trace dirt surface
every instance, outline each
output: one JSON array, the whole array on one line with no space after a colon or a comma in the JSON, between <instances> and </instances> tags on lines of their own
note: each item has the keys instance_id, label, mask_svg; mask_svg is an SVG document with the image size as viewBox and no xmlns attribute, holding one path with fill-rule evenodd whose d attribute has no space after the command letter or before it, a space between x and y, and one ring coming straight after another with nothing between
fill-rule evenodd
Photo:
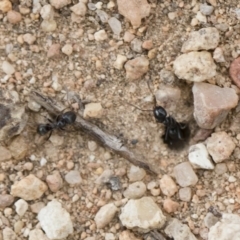
<instances>
[{"instance_id":1,"label":"dirt surface","mask_svg":"<svg viewBox=\"0 0 240 240\"><path fill-rule=\"evenodd\" d=\"M113 34L107 23L103 24L93 11L88 10L86 15L79 23L71 21L71 12L68 6L54 12L57 28L54 32L46 33L40 29L41 17L31 11L31 1L21 1L13 4L13 9L19 12L19 3L31 12L24 15L20 23L15 25L8 22L5 13L0 14L0 66L5 59L13 64L16 71L7 81L3 80L6 74L0 69L0 87L5 97L12 91L16 91L20 102L26 105L26 114L30 115L27 125L21 134L28 146L28 150L24 158L17 160L11 159L0 163L1 182L0 187L1 194L10 192L11 185L31 173L44 181L54 170L58 170L63 178L71 169L79 169L83 181L80 186L71 187L65 182L60 190L54 193L49 190L38 200L29 202L29 205L40 201L46 204L53 198L59 199L70 214L74 224L74 233L68 239L84 239L93 235L98 239L104 239L105 232L113 232L118 240L118 235L124 228L117 217L104 230L97 230L93 220L100 206L96 205L99 199L108 202L105 197L108 187L95 185L95 179L106 169L129 169L129 162L107 149L98 145L96 149L90 150L93 139L86 134L69 129L65 131L54 131L50 140L44 140L39 144L36 129L38 123L47 121L45 116L49 117L45 108L35 113L28 108L29 94L32 90L36 90L61 102L68 108L75 107L76 103L69 106L68 92L73 92L86 102L100 102L105 112L100 119L88 119L104 130L120 138L131 150L145 156L145 161L155 168L159 176L147 175L143 180L146 184L152 181L158 181L163 174L172 175L173 167L177 164L188 160L188 146L180 151L170 150L160 137L164 134L164 126L156 122L151 111L140 111L127 103L131 103L143 109L153 109L152 95L147 85L148 80L154 93L164 86L173 86L181 89L181 100L176 102L175 110L168 112L179 121L188 121L193 135L197 128L193 115L192 83L177 79L169 85L160 78L160 70L165 69L172 71L172 63L179 54L183 43L187 38L187 32L209 26L215 26L221 22L229 25L228 31L222 32L220 45L224 47L225 63L216 65L220 77L215 79L217 86L230 86L231 82L228 71L229 64L239 53L239 22L233 10L240 7L238 1L229 0L225 1L218 0L213 14L208 18L208 22L192 26L190 21L196 16L195 1L152 1L151 15L143 20L141 26L146 26L146 30L141 32L132 29L130 23L118 13L117 5L111 10L104 8L111 15L116 15L121 22L123 30L119 38ZM192 189L193 197L189 203L181 202L177 193L171 198L180 204L180 210L170 214L188 225L198 239L205 239L199 234L204 227L203 220L211 204L223 212L238 213L240 199L237 185L239 180L239 150L238 145L233 155L226 163L228 168L224 174L218 174L214 171L196 170L199 179L198 184ZM123 35L127 30L132 31L141 40L152 40L157 52L154 58L150 60L149 71L140 80L128 80L124 69L118 70L113 67L117 54L125 55L129 60L137 56L149 54L146 49L140 54L133 51L129 43L123 41ZM5 216L11 228L20 218L24 223L24 228L17 234L19 239L25 239L24 230L33 228L38 222L36 215L29 209L21 219L14 211L14 206L9 206L13 213ZM50 46L58 42L62 47L69 42L73 47L73 52L69 57L62 53L50 59L46 56ZM216 129L228 132L238 143L237 134L239 130L235 127L234 132L228 131L237 112L233 112L223 124ZM88 35L105 28L109 39L99 42L89 40ZM20 39L26 32L36 36L36 41L32 44L22 43ZM57 92L52 86L52 82L56 77L61 90ZM156 197L156 202L161 206L166 196L160 195ZM127 175L120 177L124 187L128 185ZM229 175L235 176L238 180L232 184L228 182ZM171 20L168 14L173 11L177 17ZM75 202L71 201L74 195L79 195L79 200ZM29 171L25 165L30 162L34 165ZM14 62L8 59L10 53L15 56ZM118 195L112 192L112 199L117 199ZM43 157L47 160L46 164L41 164ZM141 234L135 233L142 240ZM105 6L108 1L102 1ZM203 194L196 191L201 189Z\"/></svg>"}]
</instances>

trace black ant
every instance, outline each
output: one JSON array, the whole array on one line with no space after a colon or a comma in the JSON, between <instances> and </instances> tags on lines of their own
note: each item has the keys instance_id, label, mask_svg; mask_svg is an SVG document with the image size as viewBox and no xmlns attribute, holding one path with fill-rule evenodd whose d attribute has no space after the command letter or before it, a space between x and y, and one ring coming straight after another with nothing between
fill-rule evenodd
<instances>
[{"instance_id":1,"label":"black ant","mask_svg":"<svg viewBox=\"0 0 240 240\"><path fill-rule=\"evenodd\" d=\"M162 123L165 125L165 132L163 136L162 136L164 143L168 145L170 149L178 149L182 148L189 139L190 135L190 129L187 123L179 122L176 121L174 117L168 116L167 111L161 106L157 106L156 102L156 98L153 93L149 85L149 81L148 83L147 81L148 87L150 91L154 97L154 102L153 113L155 118L157 122ZM143 110L133 105L135 107L143 111L153 111L151 110Z\"/></svg>"},{"instance_id":2,"label":"black ant","mask_svg":"<svg viewBox=\"0 0 240 240\"><path fill-rule=\"evenodd\" d=\"M57 116L56 120L54 121L48 119L49 123L45 124L39 124L37 128L37 130L38 134L42 135L42 136L50 132L48 139L50 138L52 133L54 129L56 129L65 130L63 129L67 126L65 125L73 124L75 121L77 116L76 115L73 111L68 111L66 112L61 114Z\"/></svg>"}]
</instances>

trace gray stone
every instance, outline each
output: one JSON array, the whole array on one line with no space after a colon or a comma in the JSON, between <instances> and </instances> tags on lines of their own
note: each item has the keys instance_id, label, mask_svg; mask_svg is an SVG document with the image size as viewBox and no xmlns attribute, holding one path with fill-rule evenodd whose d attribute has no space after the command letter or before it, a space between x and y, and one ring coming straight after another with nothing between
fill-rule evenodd
<instances>
[{"instance_id":1,"label":"gray stone","mask_svg":"<svg viewBox=\"0 0 240 240\"><path fill-rule=\"evenodd\" d=\"M208 212L205 217L204 219L204 223L207 228L210 228L216 224L219 220L219 219L212 214L213 213Z\"/></svg>"},{"instance_id":2,"label":"gray stone","mask_svg":"<svg viewBox=\"0 0 240 240\"><path fill-rule=\"evenodd\" d=\"M82 183L82 179L79 171L77 170L73 170L69 172L65 175L65 178L66 182L72 185L77 185L81 183Z\"/></svg>"},{"instance_id":3,"label":"gray stone","mask_svg":"<svg viewBox=\"0 0 240 240\"><path fill-rule=\"evenodd\" d=\"M178 78L187 80L195 82L201 82L205 80L210 79L216 75L216 66L210 53L206 51L198 52L194 51L187 53L183 54L176 58L173 64L174 73L178 76Z\"/></svg>"},{"instance_id":4,"label":"gray stone","mask_svg":"<svg viewBox=\"0 0 240 240\"><path fill-rule=\"evenodd\" d=\"M173 170L174 174L175 177L178 184L182 187L194 186L198 181L198 177L197 176L193 170L192 167L189 162L184 162L175 166Z\"/></svg>"},{"instance_id":5,"label":"gray stone","mask_svg":"<svg viewBox=\"0 0 240 240\"><path fill-rule=\"evenodd\" d=\"M146 185L141 181L137 182L136 182L129 185L127 189L123 192L124 197L131 199L135 199L140 198L145 194L146 190Z\"/></svg>"},{"instance_id":6,"label":"gray stone","mask_svg":"<svg viewBox=\"0 0 240 240\"><path fill-rule=\"evenodd\" d=\"M114 34L118 35L120 34L122 30L122 26L120 21L116 18L115 17L111 17L108 21L108 23L110 27Z\"/></svg>"},{"instance_id":7,"label":"gray stone","mask_svg":"<svg viewBox=\"0 0 240 240\"><path fill-rule=\"evenodd\" d=\"M222 48L218 47L214 50L213 54L213 58L216 62L220 62L221 63L226 61L224 57L223 51Z\"/></svg>"},{"instance_id":8,"label":"gray stone","mask_svg":"<svg viewBox=\"0 0 240 240\"><path fill-rule=\"evenodd\" d=\"M27 240L49 240L49 238L44 234L42 230L38 229L33 229L35 230L31 230L29 233L29 239Z\"/></svg>"},{"instance_id":9,"label":"gray stone","mask_svg":"<svg viewBox=\"0 0 240 240\"><path fill-rule=\"evenodd\" d=\"M225 163L220 163L216 164L216 165L214 170L217 175L222 175L228 171L227 166Z\"/></svg>"},{"instance_id":10,"label":"gray stone","mask_svg":"<svg viewBox=\"0 0 240 240\"><path fill-rule=\"evenodd\" d=\"M96 179L95 183L101 185L101 184L105 184L108 183L111 177L115 175L114 174L113 170L107 169L105 170L104 170L102 174Z\"/></svg>"},{"instance_id":11,"label":"gray stone","mask_svg":"<svg viewBox=\"0 0 240 240\"><path fill-rule=\"evenodd\" d=\"M28 208L28 204L25 200L21 199L17 200L19 201L16 201L14 205L15 205L16 210L17 214L21 217L25 214Z\"/></svg>"},{"instance_id":12,"label":"gray stone","mask_svg":"<svg viewBox=\"0 0 240 240\"><path fill-rule=\"evenodd\" d=\"M134 182L142 180L146 175L146 171L144 169L137 166L131 165L129 172L127 174L130 182Z\"/></svg>"},{"instance_id":13,"label":"gray stone","mask_svg":"<svg viewBox=\"0 0 240 240\"><path fill-rule=\"evenodd\" d=\"M0 208L4 208L9 206L13 204L12 203L14 202L14 197L8 194L0 194Z\"/></svg>"},{"instance_id":14,"label":"gray stone","mask_svg":"<svg viewBox=\"0 0 240 240\"><path fill-rule=\"evenodd\" d=\"M214 7L210 5L204 4L200 4L200 10L202 14L207 16L212 14L212 13L214 9Z\"/></svg>"},{"instance_id":15,"label":"gray stone","mask_svg":"<svg viewBox=\"0 0 240 240\"><path fill-rule=\"evenodd\" d=\"M164 82L162 83L169 84L170 84L170 85L174 83L175 79L175 76L173 72L166 69L162 69L159 74L160 74L160 79Z\"/></svg>"},{"instance_id":16,"label":"gray stone","mask_svg":"<svg viewBox=\"0 0 240 240\"><path fill-rule=\"evenodd\" d=\"M108 22L109 17L107 13L105 11L101 10L97 10L96 12L102 23L104 23Z\"/></svg>"},{"instance_id":17,"label":"gray stone","mask_svg":"<svg viewBox=\"0 0 240 240\"><path fill-rule=\"evenodd\" d=\"M142 46L142 41L136 38L134 38L131 42L131 49L136 52L139 53L141 53L143 51Z\"/></svg>"},{"instance_id":18,"label":"gray stone","mask_svg":"<svg viewBox=\"0 0 240 240\"><path fill-rule=\"evenodd\" d=\"M185 187L180 189L179 190L179 197L181 201L189 202L190 201L192 196L192 192L190 187Z\"/></svg>"},{"instance_id":19,"label":"gray stone","mask_svg":"<svg viewBox=\"0 0 240 240\"><path fill-rule=\"evenodd\" d=\"M174 218L171 221L165 229L166 230L164 230L167 235L175 240L197 240L197 239L192 233L189 228L186 224L182 224L179 220ZM216 240L218 238L214 239Z\"/></svg>"},{"instance_id":20,"label":"gray stone","mask_svg":"<svg viewBox=\"0 0 240 240\"><path fill-rule=\"evenodd\" d=\"M205 83L195 83L192 89L194 98L194 116L197 123L201 128L209 129L213 129L218 125L224 120L231 109L237 106L238 100L238 96L234 89L226 87L222 88L211 84Z\"/></svg>"},{"instance_id":21,"label":"gray stone","mask_svg":"<svg viewBox=\"0 0 240 240\"><path fill-rule=\"evenodd\" d=\"M119 217L123 225L129 229L135 229L141 232L148 232L153 229L157 229L162 227L165 223L166 219L158 205L155 203L151 197L143 197L143 198L135 200L129 200L126 205L122 208L122 211Z\"/></svg>"},{"instance_id":22,"label":"gray stone","mask_svg":"<svg viewBox=\"0 0 240 240\"><path fill-rule=\"evenodd\" d=\"M211 160L206 147L203 143L198 143L200 144L192 145L189 149L189 151L188 158L190 162L193 166L194 168L207 169L214 169L214 166Z\"/></svg>"}]
</instances>

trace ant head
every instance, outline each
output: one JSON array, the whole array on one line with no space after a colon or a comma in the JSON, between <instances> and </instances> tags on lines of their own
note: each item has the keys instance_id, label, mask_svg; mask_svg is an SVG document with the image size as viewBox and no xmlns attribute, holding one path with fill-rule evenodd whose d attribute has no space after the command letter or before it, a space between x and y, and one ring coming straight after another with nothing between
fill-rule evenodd
<instances>
[{"instance_id":1,"label":"ant head","mask_svg":"<svg viewBox=\"0 0 240 240\"><path fill-rule=\"evenodd\" d=\"M167 116L167 112L166 111L163 107L159 106L156 106L153 111L154 112L154 116L157 121L161 123L163 123L165 120Z\"/></svg>"},{"instance_id":2,"label":"ant head","mask_svg":"<svg viewBox=\"0 0 240 240\"><path fill-rule=\"evenodd\" d=\"M37 130L38 134L43 135L44 135L49 132L53 130L53 126L52 128L51 124L39 124L37 128Z\"/></svg>"}]
</instances>

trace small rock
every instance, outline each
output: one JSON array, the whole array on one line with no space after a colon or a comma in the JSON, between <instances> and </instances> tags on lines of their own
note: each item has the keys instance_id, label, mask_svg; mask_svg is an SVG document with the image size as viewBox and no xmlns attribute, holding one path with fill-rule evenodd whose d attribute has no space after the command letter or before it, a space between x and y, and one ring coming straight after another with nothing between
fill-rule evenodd
<instances>
[{"instance_id":1,"label":"small rock","mask_svg":"<svg viewBox=\"0 0 240 240\"><path fill-rule=\"evenodd\" d=\"M45 5L41 8L40 14L41 16L44 20L53 20L54 16L54 11L53 7L49 4Z\"/></svg>"},{"instance_id":2,"label":"small rock","mask_svg":"<svg viewBox=\"0 0 240 240\"><path fill-rule=\"evenodd\" d=\"M49 238L44 234L42 230L38 229L33 229L35 230L31 230L29 233L29 237L28 240L49 240Z\"/></svg>"},{"instance_id":3,"label":"small rock","mask_svg":"<svg viewBox=\"0 0 240 240\"><path fill-rule=\"evenodd\" d=\"M212 13L214 9L214 7L206 4L200 4L200 11L202 14L207 16L212 14Z\"/></svg>"},{"instance_id":4,"label":"small rock","mask_svg":"<svg viewBox=\"0 0 240 240\"><path fill-rule=\"evenodd\" d=\"M153 229L157 229L162 227L165 223L166 219L158 205L155 203L151 197L143 197L143 198L135 200L131 199L127 203L122 209L121 213L119 217L123 225L124 226L130 229L136 228L137 229L142 232L148 232Z\"/></svg>"},{"instance_id":5,"label":"small rock","mask_svg":"<svg viewBox=\"0 0 240 240\"><path fill-rule=\"evenodd\" d=\"M10 22L12 24L16 24L20 22L21 22L22 18L21 14L20 13L13 10L9 11L8 10L7 16L8 22Z\"/></svg>"},{"instance_id":6,"label":"small rock","mask_svg":"<svg viewBox=\"0 0 240 240\"><path fill-rule=\"evenodd\" d=\"M100 209L97 213L94 219L98 229L103 228L109 224L112 220L118 211L118 209L113 203L109 203L100 208Z\"/></svg>"},{"instance_id":7,"label":"small rock","mask_svg":"<svg viewBox=\"0 0 240 240\"><path fill-rule=\"evenodd\" d=\"M14 201L14 197L8 194L0 194L0 208L5 208L11 206Z\"/></svg>"},{"instance_id":8,"label":"small rock","mask_svg":"<svg viewBox=\"0 0 240 240\"><path fill-rule=\"evenodd\" d=\"M102 10L97 10L96 12L102 23L107 23L109 18L108 14L104 11Z\"/></svg>"},{"instance_id":9,"label":"small rock","mask_svg":"<svg viewBox=\"0 0 240 240\"><path fill-rule=\"evenodd\" d=\"M197 240L197 239L191 232L189 228L186 224L182 224L178 219L174 218L173 218L165 229L166 230L164 230L167 235L175 240Z\"/></svg>"},{"instance_id":10,"label":"small rock","mask_svg":"<svg viewBox=\"0 0 240 240\"><path fill-rule=\"evenodd\" d=\"M152 40L145 40L142 45L142 48L149 50L153 48L153 44Z\"/></svg>"},{"instance_id":11,"label":"small rock","mask_svg":"<svg viewBox=\"0 0 240 240\"><path fill-rule=\"evenodd\" d=\"M198 31L194 31L190 33L188 39L183 45L181 51L184 52L194 51L203 50L215 49L218 45L220 38L220 37L219 33L217 29L213 27L209 27L207 28L203 28Z\"/></svg>"},{"instance_id":12,"label":"small rock","mask_svg":"<svg viewBox=\"0 0 240 240\"><path fill-rule=\"evenodd\" d=\"M174 175L178 184L182 187L194 186L198 181L198 177L197 176L193 170L189 162L184 162L175 166L173 171L174 173Z\"/></svg>"},{"instance_id":13,"label":"small rock","mask_svg":"<svg viewBox=\"0 0 240 240\"><path fill-rule=\"evenodd\" d=\"M45 204L42 202L37 202L33 204L30 206L32 212L35 213L39 213L41 209L45 207Z\"/></svg>"},{"instance_id":14,"label":"small rock","mask_svg":"<svg viewBox=\"0 0 240 240\"><path fill-rule=\"evenodd\" d=\"M123 69L123 66L126 61L127 61L127 57L119 54L118 53L116 61L114 62L113 67L120 70Z\"/></svg>"},{"instance_id":15,"label":"small rock","mask_svg":"<svg viewBox=\"0 0 240 240\"><path fill-rule=\"evenodd\" d=\"M198 10L196 17L197 20L202 23L207 23L207 19L205 15L204 15L199 11Z\"/></svg>"},{"instance_id":16,"label":"small rock","mask_svg":"<svg viewBox=\"0 0 240 240\"><path fill-rule=\"evenodd\" d=\"M185 188L181 188L179 191L179 197L181 201L189 202L191 199L192 195L191 188L187 187L183 187Z\"/></svg>"},{"instance_id":17,"label":"small rock","mask_svg":"<svg viewBox=\"0 0 240 240\"><path fill-rule=\"evenodd\" d=\"M25 200L21 199L17 200L19 201L16 201L14 205L15 205L16 210L17 214L21 217L25 214L28 208L28 204Z\"/></svg>"},{"instance_id":18,"label":"small rock","mask_svg":"<svg viewBox=\"0 0 240 240\"><path fill-rule=\"evenodd\" d=\"M231 137L225 132L217 132L210 135L212 136L208 138L206 142L207 144L207 149L209 153L212 157L214 161L214 162L219 163L223 161L228 159L232 153L236 146Z\"/></svg>"},{"instance_id":19,"label":"small rock","mask_svg":"<svg viewBox=\"0 0 240 240\"><path fill-rule=\"evenodd\" d=\"M61 205L57 200L53 200L47 204L47 206L42 209L41 210L38 215L38 219L42 228L46 234L48 238L53 239L59 239L66 238L68 235L73 233L73 226L70 215Z\"/></svg>"},{"instance_id":20,"label":"small rock","mask_svg":"<svg viewBox=\"0 0 240 240\"><path fill-rule=\"evenodd\" d=\"M223 32L225 32L229 29L229 25L226 23L218 23L220 24L216 24L215 27L219 30Z\"/></svg>"},{"instance_id":21,"label":"small rock","mask_svg":"<svg viewBox=\"0 0 240 240\"><path fill-rule=\"evenodd\" d=\"M87 11L87 7L86 6L83 2L80 2L76 4L69 9L72 11L77 15L81 16L85 16Z\"/></svg>"},{"instance_id":22,"label":"small rock","mask_svg":"<svg viewBox=\"0 0 240 240\"><path fill-rule=\"evenodd\" d=\"M47 188L46 184L33 175L31 173L30 175L15 183L11 186L11 195L22 198L23 199L27 201L30 200L34 200L40 198L47 189Z\"/></svg>"},{"instance_id":23,"label":"small rock","mask_svg":"<svg viewBox=\"0 0 240 240\"><path fill-rule=\"evenodd\" d=\"M71 44L65 44L62 48L62 52L67 55L70 56L72 54L73 50L73 48Z\"/></svg>"},{"instance_id":24,"label":"small rock","mask_svg":"<svg viewBox=\"0 0 240 240\"><path fill-rule=\"evenodd\" d=\"M141 24L141 19L146 17L149 16L150 12L151 6L147 1L147 0L132 1L124 0L117 0L118 10L120 14L121 14L129 20L130 20L131 24L132 24L133 28L138 28Z\"/></svg>"},{"instance_id":25,"label":"small rock","mask_svg":"<svg viewBox=\"0 0 240 240\"><path fill-rule=\"evenodd\" d=\"M136 52L139 53L141 53L143 51L142 48L142 41L136 38L134 38L131 42L131 49Z\"/></svg>"},{"instance_id":26,"label":"small rock","mask_svg":"<svg viewBox=\"0 0 240 240\"><path fill-rule=\"evenodd\" d=\"M157 55L158 49L156 48L154 48L148 51L148 57L150 60L155 58Z\"/></svg>"},{"instance_id":27,"label":"small rock","mask_svg":"<svg viewBox=\"0 0 240 240\"><path fill-rule=\"evenodd\" d=\"M101 118L103 114L103 109L101 103L90 103L85 105L84 113L83 114L84 118Z\"/></svg>"},{"instance_id":28,"label":"small rock","mask_svg":"<svg viewBox=\"0 0 240 240\"><path fill-rule=\"evenodd\" d=\"M235 214L230 214L224 213L222 216L221 220L211 227L208 236L208 240L236 240L240 239L240 228L239 230L240 219L239 215Z\"/></svg>"},{"instance_id":29,"label":"small rock","mask_svg":"<svg viewBox=\"0 0 240 240\"><path fill-rule=\"evenodd\" d=\"M218 47L214 50L213 55L213 59L217 62L221 62L219 63L224 62L225 62L225 60L222 48Z\"/></svg>"},{"instance_id":30,"label":"small rock","mask_svg":"<svg viewBox=\"0 0 240 240\"><path fill-rule=\"evenodd\" d=\"M60 44L52 44L49 49L47 55L48 58L52 58L59 57L60 53L60 48L61 48Z\"/></svg>"},{"instance_id":31,"label":"small rock","mask_svg":"<svg viewBox=\"0 0 240 240\"><path fill-rule=\"evenodd\" d=\"M25 34L24 33L23 38L24 42L29 43L27 44L31 45L36 41L36 37L33 35L29 33Z\"/></svg>"},{"instance_id":32,"label":"small rock","mask_svg":"<svg viewBox=\"0 0 240 240\"><path fill-rule=\"evenodd\" d=\"M2 146L0 146L0 154L1 152L0 157L0 162L5 161L6 161L10 160L12 156L10 151L6 148Z\"/></svg>"},{"instance_id":33,"label":"small rock","mask_svg":"<svg viewBox=\"0 0 240 240\"><path fill-rule=\"evenodd\" d=\"M33 111L35 112L39 112L41 108L41 105L36 102L32 100L28 102L28 108Z\"/></svg>"},{"instance_id":34,"label":"small rock","mask_svg":"<svg viewBox=\"0 0 240 240\"><path fill-rule=\"evenodd\" d=\"M47 181L48 186L52 192L56 192L60 189L61 189L63 185L63 181L61 176L59 172L57 171L55 171L52 175L48 175L46 178L46 183Z\"/></svg>"},{"instance_id":35,"label":"small rock","mask_svg":"<svg viewBox=\"0 0 240 240\"><path fill-rule=\"evenodd\" d=\"M107 39L108 37L106 32L104 31L106 30L100 30L94 33L94 37L96 41L103 41Z\"/></svg>"},{"instance_id":36,"label":"small rock","mask_svg":"<svg viewBox=\"0 0 240 240\"><path fill-rule=\"evenodd\" d=\"M206 227L210 229L210 228L216 224L219 220L219 218L215 217L212 213L208 212L204 219L204 223Z\"/></svg>"},{"instance_id":37,"label":"small rock","mask_svg":"<svg viewBox=\"0 0 240 240\"><path fill-rule=\"evenodd\" d=\"M120 21L116 18L115 17L111 17L108 21L108 23L111 29L114 34L118 35L120 34L122 30L122 26Z\"/></svg>"},{"instance_id":38,"label":"small rock","mask_svg":"<svg viewBox=\"0 0 240 240\"><path fill-rule=\"evenodd\" d=\"M15 71L14 67L8 62L7 61L3 61L2 65L2 69L4 73L8 75L12 75Z\"/></svg>"},{"instance_id":39,"label":"small rock","mask_svg":"<svg viewBox=\"0 0 240 240\"><path fill-rule=\"evenodd\" d=\"M142 168L138 167L134 165L131 165L131 167L128 173L127 174L130 182L134 182L142 180L146 175L146 171Z\"/></svg>"},{"instance_id":40,"label":"small rock","mask_svg":"<svg viewBox=\"0 0 240 240\"><path fill-rule=\"evenodd\" d=\"M17 240L17 236L15 232L10 228L6 226L7 227L4 227L3 231L2 229L3 240Z\"/></svg>"},{"instance_id":41,"label":"small rock","mask_svg":"<svg viewBox=\"0 0 240 240\"><path fill-rule=\"evenodd\" d=\"M108 183L111 177L114 176L114 172L112 170L108 169L104 170L102 174L95 180L95 183L99 185Z\"/></svg>"},{"instance_id":42,"label":"small rock","mask_svg":"<svg viewBox=\"0 0 240 240\"><path fill-rule=\"evenodd\" d=\"M238 97L234 89L226 87L222 88L218 87L218 86L206 83L195 83L192 89L194 98L194 117L198 125L202 128L209 129L213 129L218 125L224 120L231 109L237 106L238 101Z\"/></svg>"},{"instance_id":43,"label":"small rock","mask_svg":"<svg viewBox=\"0 0 240 240\"><path fill-rule=\"evenodd\" d=\"M109 187L110 187L112 191L117 191L121 189L122 188L120 178L116 176L112 176L112 178L111 176L108 183L107 183Z\"/></svg>"},{"instance_id":44,"label":"small rock","mask_svg":"<svg viewBox=\"0 0 240 240\"><path fill-rule=\"evenodd\" d=\"M178 190L177 186L171 177L167 175L163 175L163 176L160 180L160 182L159 180L161 190L163 194L169 197L173 196L177 191Z\"/></svg>"},{"instance_id":45,"label":"small rock","mask_svg":"<svg viewBox=\"0 0 240 240\"><path fill-rule=\"evenodd\" d=\"M227 165L224 163L220 163L216 164L216 165L214 170L217 175L221 175L225 174L228 170Z\"/></svg>"},{"instance_id":46,"label":"small rock","mask_svg":"<svg viewBox=\"0 0 240 240\"><path fill-rule=\"evenodd\" d=\"M10 1L8 0L4 0L0 1L0 11L2 11L4 13L9 11L12 10L12 5Z\"/></svg>"},{"instance_id":47,"label":"small rock","mask_svg":"<svg viewBox=\"0 0 240 240\"><path fill-rule=\"evenodd\" d=\"M147 71L148 73L149 65L149 60L147 58L143 57L136 57L135 59L127 61L124 67L125 67L126 73L126 78L131 80L135 80L141 78Z\"/></svg>"},{"instance_id":48,"label":"small rock","mask_svg":"<svg viewBox=\"0 0 240 240\"><path fill-rule=\"evenodd\" d=\"M131 42L135 37L135 35L127 31L126 31L123 37L125 43L126 42Z\"/></svg>"},{"instance_id":49,"label":"small rock","mask_svg":"<svg viewBox=\"0 0 240 240\"><path fill-rule=\"evenodd\" d=\"M173 64L174 71L177 76L181 79L183 79L195 82L201 82L205 80L209 79L215 76L216 74L216 66L214 62L210 53L206 51L197 52L193 51L185 54L183 54L176 58Z\"/></svg>"},{"instance_id":50,"label":"small rock","mask_svg":"<svg viewBox=\"0 0 240 240\"><path fill-rule=\"evenodd\" d=\"M122 232L119 234L119 240L142 240L139 238L135 237L133 233L132 233L128 230L126 230Z\"/></svg>"},{"instance_id":51,"label":"small rock","mask_svg":"<svg viewBox=\"0 0 240 240\"><path fill-rule=\"evenodd\" d=\"M164 82L162 83L169 84L173 84L175 80L175 76L173 72L166 69L162 69L160 72L160 79Z\"/></svg>"},{"instance_id":52,"label":"small rock","mask_svg":"<svg viewBox=\"0 0 240 240\"><path fill-rule=\"evenodd\" d=\"M180 204L168 198L169 199L165 199L163 203L163 207L166 212L169 213L173 213L177 211L178 211Z\"/></svg>"},{"instance_id":53,"label":"small rock","mask_svg":"<svg viewBox=\"0 0 240 240\"><path fill-rule=\"evenodd\" d=\"M22 136L17 136L11 143L9 146L9 149L14 159L19 160L23 159L27 154L28 153L28 149L29 145L26 141Z\"/></svg>"},{"instance_id":54,"label":"small rock","mask_svg":"<svg viewBox=\"0 0 240 240\"><path fill-rule=\"evenodd\" d=\"M57 24L55 20L51 19L52 20L43 20L41 24L41 29L45 32L52 32L56 30L57 26Z\"/></svg>"},{"instance_id":55,"label":"small rock","mask_svg":"<svg viewBox=\"0 0 240 240\"><path fill-rule=\"evenodd\" d=\"M71 3L71 0L50 0L50 4L57 9L60 9Z\"/></svg>"},{"instance_id":56,"label":"small rock","mask_svg":"<svg viewBox=\"0 0 240 240\"><path fill-rule=\"evenodd\" d=\"M88 149L93 152L96 151L97 147L97 143L94 141L88 141Z\"/></svg>"},{"instance_id":57,"label":"small rock","mask_svg":"<svg viewBox=\"0 0 240 240\"><path fill-rule=\"evenodd\" d=\"M206 147L203 143L198 143L200 144L192 145L189 149L189 151L188 158L190 162L194 167L194 168L207 169L214 169L214 166L211 160Z\"/></svg>"},{"instance_id":58,"label":"small rock","mask_svg":"<svg viewBox=\"0 0 240 240\"><path fill-rule=\"evenodd\" d=\"M116 238L114 234L112 233L105 233L105 240L116 240Z\"/></svg>"},{"instance_id":59,"label":"small rock","mask_svg":"<svg viewBox=\"0 0 240 240\"><path fill-rule=\"evenodd\" d=\"M81 183L82 183L82 179L80 175L80 172L76 170L73 170L69 172L65 175L65 181L69 184L73 185L77 185Z\"/></svg>"},{"instance_id":60,"label":"small rock","mask_svg":"<svg viewBox=\"0 0 240 240\"><path fill-rule=\"evenodd\" d=\"M238 58L237 58L234 60L233 61L230 66L229 72L232 79L235 84L240 88L240 57Z\"/></svg>"},{"instance_id":61,"label":"small rock","mask_svg":"<svg viewBox=\"0 0 240 240\"><path fill-rule=\"evenodd\" d=\"M131 199L135 199L140 198L145 194L146 190L146 185L141 181L136 182L131 184L130 183L127 189L123 192L124 197Z\"/></svg>"}]
</instances>

